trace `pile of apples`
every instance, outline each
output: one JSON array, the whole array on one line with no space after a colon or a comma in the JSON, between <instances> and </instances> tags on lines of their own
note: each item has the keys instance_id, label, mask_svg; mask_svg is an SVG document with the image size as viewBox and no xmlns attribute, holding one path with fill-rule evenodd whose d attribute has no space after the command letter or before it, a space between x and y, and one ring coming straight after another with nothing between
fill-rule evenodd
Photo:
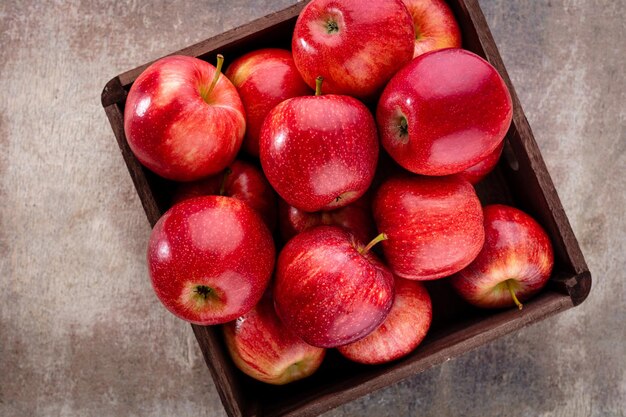
<instances>
[{"instance_id":1,"label":"pile of apples","mask_svg":"<svg viewBox=\"0 0 626 417\"><path fill-rule=\"evenodd\" d=\"M541 289L550 276L554 256L549 238L536 221L513 207L498 205L482 207L473 186L497 164L512 117L512 99L500 75L488 62L461 47L460 30L449 7L441 0L312 0L301 12L293 33L292 50L270 49L255 50L235 60L222 76L223 57L219 54L217 68L199 59L174 55L155 62L136 79L127 98L123 125L130 147L140 162L160 176L179 182L171 207L154 226L148 246L148 264L154 291L165 307L180 318L199 325L222 325L226 344L236 366L252 377L271 384L284 384L310 375L320 366L327 348L334 348L351 361L376 365L406 356L422 342L432 321L431 297L420 281L446 278L464 299L475 306L489 308L518 306ZM381 144L388 155L378 152Z\"/></svg>"}]
</instances>

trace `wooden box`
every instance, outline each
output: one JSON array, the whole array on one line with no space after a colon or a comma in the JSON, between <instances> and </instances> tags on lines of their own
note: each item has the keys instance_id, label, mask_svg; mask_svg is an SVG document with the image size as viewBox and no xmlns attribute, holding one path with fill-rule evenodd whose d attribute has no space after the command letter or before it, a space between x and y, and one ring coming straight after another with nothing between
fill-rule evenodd
<instances>
[{"instance_id":1,"label":"wooden box","mask_svg":"<svg viewBox=\"0 0 626 417\"><path fill-rule=\"evenodd\" d=\"M480 311L468 305L451 292L445 281L436 281L428 284L434 303L434 322L427 337L417 350L404 359L382 366L366 366L350 363L331 350L319 371L308 379L282 387L270 386L254 381L236 369L226 352L219 328L193 325L193 329L228 416L313 416L368 393L406 378L513 331L579 304L587 297L591 286L591 277L524 114L482 13L477 0L449 0L462 30L464 47L484 57L501 73L511 92L514 106L513 122L507 136L505 150L497 169L477 186L483 204L499 202L514 205L531 214L546 228L554 245L556 260L553 275L547 288L538 296L526 303L523 310ZM123 129L123 115L126 95L135 78L150 64L146 64L114 77L103 90L102 102L151 226L168 207L171 184L142 167L130 151ZM198 57L214 64L216 53L222 53L229 62L246 52L263 47L289 47L295 21L305 3L300 3L174 53Z\"/></svg>"}]
</instances>

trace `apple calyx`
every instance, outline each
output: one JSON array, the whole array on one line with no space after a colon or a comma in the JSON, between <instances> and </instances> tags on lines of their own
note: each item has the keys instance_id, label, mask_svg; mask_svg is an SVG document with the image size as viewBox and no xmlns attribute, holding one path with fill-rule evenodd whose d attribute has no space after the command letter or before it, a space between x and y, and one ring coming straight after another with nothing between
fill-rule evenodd
<instances>
[{"instance_id":1,"label":"apple calyx","mask_svg":"<svg viewBox=\"0 0 626 417\"><path fill-rule=\"evenodd\" d=\"M216 290L206 285L200 284L193 286L191 296L196 308L202 308L202 307L216 302L219 300L219 296Z\"/></svg>"},{"instance_id":2,"label":"apple calyx","mask_svg":"<svg viewBox=\"0 0 626 417\"><path fill-rule=\"evenodd\" d=\"M216 70L214 74L213 80L208 89L204 95L201 91L201 94L205 102L209 103L209 98L219 79L221 75L221 72L224 60L224 56L221 54L217 54L217 61Z\"/></svg>"},{"instance_id":3,"label":"apple calyx","mask_svg":"<svg viewBox=\"0 0 626 417\"><path fill-rule=\"evenodd\" d=\"M388 239L388 237L385 233L381 233L377 236L364 247L359 247L358 249L359 253L363 255L367 253L371 250L373 246L380 242Z\"/></svg>"},{"instance_id":4,"label":"apple calyx","mask_svg":"<svg viewBox=\"0 0 626 417\"><path fill-rule=\"evenodd\" d=\"M228 166L224 171L222 179L220 186L219 193L220 196L224 196L225 194L225 190L226 182L228 177L232 172L232 171Z\"/></svg>"},{"instance_id":5,"label":"apple calyx","mask_svg":"<svg viewBox=\"0 0 626 417\"><path fill-rule=\"evenodd\" d=\"M326 22L325 26L327 34L335 34L339 32L339 27L338 23L334 20L329 18Z\"/></svg>"},{"instance_id":6,"label":"apple calyx","mask_svg":"<svg viewBox=\"0 0 626 417\"><path fill-rule=\"evenodd\" d=\"M317 76L316 79L316 85L315 92L315 96L321 96L322 94L322 85L324 78L321 76Z\"/></svg>"},{"instance_id":7,"label":"apple calyx","mask_svg":"<svg viewBox=\"0 0 626 417\"><path fill-rule=\"evenodd\" d=\"M506 285L511 295L513 300L517 306L519 310L523 310L523 305L518 299L513 288L513 279L510 279L506 280Z\"/></svg>"},{"instance_id":8,"label":"apple calyx","mask_svg":"<svg viewBox=\"0 0 626 417\"><path fill-rule=\"evenodd\" d=\"M400 116L399 120L398 131L400 137L403 138L407 136L408 136L408 122L405 116Z\"/></svg>"}]
</instances>

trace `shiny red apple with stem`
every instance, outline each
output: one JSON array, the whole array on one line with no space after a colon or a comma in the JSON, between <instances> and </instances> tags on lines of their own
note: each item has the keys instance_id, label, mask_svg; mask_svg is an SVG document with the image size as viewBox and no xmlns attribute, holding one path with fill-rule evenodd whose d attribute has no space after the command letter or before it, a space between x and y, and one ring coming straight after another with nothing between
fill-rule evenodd
<instances>
[{"instance_id":1,"label":"shiny red apple with stem","mask_svg":"<svg viewBox=\"0 0 626 417\"><path fill-rule=\"evenodd\" d=\"M515 306L522 310L522 302L528 300L545 286L550 276L554 263L554 255L552 245L546 232L532 217L518 209L503 205L489 205L484 208L485 241L482 250L471 264L451 277L450 281L457 292L466 300L477 307L488 308L503 308Z\"/></svg>"},{"instance_id":2,"label":"shiny red apple with stem","mask_svg":"<svg viewBox=\"0 0 626 417\"><path fill-rule=\"evenodd\" d=\"M407 280L395 277L395 296L393 305L385 321L375 330L364 338L350 344L338 347L338 351L345 357L353 361L365 364L380 364L392 361L405 356L417 348L428 332L432 319L432 305L430 297L426 289L420 282Z\"/></svg>"},{"instance_id":3,"label":"shiny red apple with stem","mask_svg":"<svg viewBox=\"0 0 626 417\"><path fill-rule=\"evenodd\" d=\"M483 160L499 146L508 130L512 117L512 101L505 83L496 70L487 61L468 51L460 49L445 49L427 53L416 58L396 74L386 87L377 105L377 122L382 145L397 163L411 172L424 175L440 176L458 173L469 168Z\"/></svg>"},{"instance_id":4,"label":"shiny red apple with stem","mask_svg":"<svg viewBox=\"0 0 626 417\"><path fill-rule=\"evenodd\" d=\"M376 169L379 147L375 123L368 109L359 101L352 97L328 94L321 95L322 79L318 78L315 96L296 97L282 102L269 113L262 127L260 141L260 157L263 170L269 182L281 197L290 205L307 212L330 210L345 206L356 200L364 194L370 185Z\"/></svg>"},{"instance_id":5,"label":"shiny red apple with stem","mask_svg":"<svg viewBox=\"0 0 626 417\"><path fill-rule=\"evenodd\" d=\"M200 59L184 56L171 56L158 60L147 68L134 82L127 96L124 113L124 130L131 150L142 164L160 176L177 181L189 181L215 174L225 169L234 159L241 145L246 127L244 108L236 89L226 77L220 74L223 58L219 54L217 68Z\"/></svg>"},{"instance_id":6,"label":"shiny red apple with stem","mask_svg":"<svg viewBox=\"0 0 626 417\"><path fill-rule=\"evenodd\" d=\"M330 348L353 342L366 336L382 323L391 308L394 294L392 272L369 250L378 242L386 238L383 233L366 245L360 242L345 229L333 226L320 226L298 234L285 245L278 258L274 287L275 308L283 323L306 342L314 346Z\"/></svg>"},{"instance_id":7,"label":"shiny red apple with stem","mask_svg":"<svg viewBox=\"0 0 626 417\"><path fill-rule=\"evenodd\" d=\"M362 99L372 99L381 91L387 81L403 66L411 60L413 55L415 34L412 20L406 8L400 0L380 0L364 2L359 0L313 0L301 11L295 26L292 41L292 49L295 63L303 78L311 87L315 87L316 76L324 76L327 93L348 95Z\"/></svg>"},{"instance_id":8,"label":"shiny red apple with stem","mask_svg":"<svg viewBox=\"0 0 626 417\"><path fill-rule=\"evenodd\" d=\"M383 251L388 264L395 274L403 278L417 280L431 280L448 276L462 269L472 262L481 250L484 240L483 216L480 202L472 185L458 176L437 177L407 176L391 178L381 185L376 194L373 205L373 213L378 231L386 234L388 239L382 242Z\"/></svg>"},{"instance_id":9,"label":"shiny red apple with stem","mask_svg":"<svg viewBox=\"0 0 626 417\"><path fill-rule=\"evenodd\" d=\"M284 241L287 241L299 233L317 226L325 225L329 226L333 225L343 227L353 233L358 240L364 242L368 241L374 237L376 233L371 210L371 199L367 195L346 206L332 211L323 211L311 213L305 212L287 204L282 200L279 201L279 228Z\"/></svg>"},{"instance_id":10,"label":"shiny red apple with stem","mask_svg":"<svg viewBox=\"0 0 626 417\"><path fill-rule=\"evenodd\" d=\"M461 34L459 26L452 11L444 0L402 0L409 12L413 20L415 32L414 52L412 57L416 57L430 51L447 48L461 48Z\"/></svg>"},{"instance_id":11,"label":"shiny red apple with stem","mask_svg":"<svg viewBox=\"0 0 626 417\"><path fill-rule=\"evenodd\" d=\"M311 89L303 80L295 65L290 51L276 48L268 48L250 52L236 59L228 68L225 73L237 89L245 108L247 127L242 147L248 154L259 157L259 137L262 124L268 113L281 102L289 98L311 94Z\"/></svg>"},{"instance_id":12,"label":"shiny red apple with stem","mask_svg":"<svg viewBox=\"0 0 626 417\"><path fill-rule=\"evenodd\" d=\"M192 182L181 183L174 192L173 203L200 196L213 195L221 195L236 198L246 203L260 214L270 231L274 230L276 224L277 210L276 195L260 169L250 163L239 160L236 160L220 174Z\"/></svg>"},{"instance_id":13,"label":"shiny red apple with stem","mask_svg":"<svg viewBox=\"0 0 626 417\"><path fill-rule=\"evenodd\" d=\"M303 341L283 325L276 314L272 298L268 294L262 298L254 308L234 321L223 325L223 332L227 348L235 364L241 371L257 380L274 385L283 385L309 376L315 372L321 364L325 355L325 349L311 346Z\"/></svg>"},{"instance_id":14,"label":"shiny red apple with stem","mask_svg":"<svg viewBox=\"0 0 626 417\"><path fill-rule=\"evenodd\" d=\"M235 198L220 196L204 196L183 201L175 205L162 216L153 228L148 245L147 260L152 284L158 298L169 311L182 319L196 324L207 325L224 323L233 320L249 311L260 299L267 287L273 270L275 258L275 247L269 231L257 213L245 203Z\"/></svg>"}]
</instances>

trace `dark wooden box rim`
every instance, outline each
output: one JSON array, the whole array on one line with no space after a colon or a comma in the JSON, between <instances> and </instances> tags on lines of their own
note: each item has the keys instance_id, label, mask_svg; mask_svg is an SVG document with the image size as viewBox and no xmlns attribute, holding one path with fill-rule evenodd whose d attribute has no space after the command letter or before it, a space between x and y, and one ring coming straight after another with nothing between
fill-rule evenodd
<instances>
[{"instance_id":1,"label":"dark wooden box rim","mask_svg":"<svg viewBox=\"0 0 626 417\"><path fill-rule=\"evenodd\" d=\"M510 168L522 183L525 195L553 240L556 254L562 261L565 272L560 272L551 278L550 290L527 303L523 311L511 310L499 312L461 329L454 329L421 348L408 359L373 369L365 378L350 378L281 407L262 406L258 400L249 401L230 360L224 353L218 333L212 328L192 325L194 331L228 416L313 416L373 391L401 380L532 323L584 302L591 288L591 276L515 92L477 0L451 0L450 4L456 15L464 35L464 46L487 59L500 72L511 92L514 105L513 123L507 137L505 153ZM123 127L123 107L128 89L134 80L151 63L147 63L117 76L107 83L102 93L102 103L150 224L154 225L165 208L158 203L148 179L149 173L140 165L128 147ZM209 59L226 48L236 49L276 27L290 24L307 2L302 2L173 53Z\"/></svg>"}]
</instances>

